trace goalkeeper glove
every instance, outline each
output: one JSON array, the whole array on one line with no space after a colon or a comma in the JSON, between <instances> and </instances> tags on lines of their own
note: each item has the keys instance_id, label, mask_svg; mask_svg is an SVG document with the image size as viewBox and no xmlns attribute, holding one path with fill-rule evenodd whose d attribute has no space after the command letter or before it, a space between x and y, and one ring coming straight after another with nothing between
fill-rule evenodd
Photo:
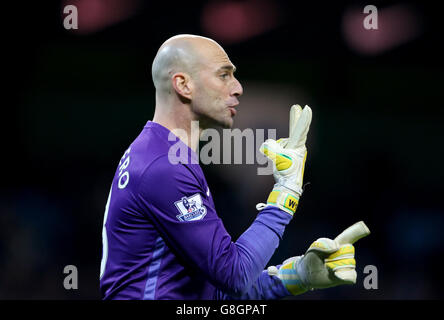
<instances>
[{"instance_id":1,"label":"goalkeeper glove","mask_svg":"<svg viewBox=\"0 0 444 320\"><path fill-rule=\"evenodd\" d=\"M334 240L326 238L321 238L312 243L305 255L293 257L285 260L278 270L274 265L268 268L269 275L277 276L292 295L296 295L301 294L309 290L327 288L345 284L355 284L357 275L355 270L356 262L354 258L355 249L353 243L359 239L369 234L370 232L363 222L359 222L345 231ZM350 230L353 236L344 237L344 234L350 234Z\"/></svg>"},{"instance_id":2,"label":"goalkeeper glove","mask_svg":"<svg viewBox=\"0 0 444 320\"><path fill-rule=\"evenodd\" d=\"M311 107L307 106L303 109L298 105L293 105L290 111L289 138L280 139L276 141L272 139L268 139L261 145L260 150L263 154L273 161L273 173L276 183L267 200L267 205L271 205L276 206L290 214L293 215L296 210L302 191L303 177L307 151L305 145L312 117Z\"/></svg>"}]
</instances>

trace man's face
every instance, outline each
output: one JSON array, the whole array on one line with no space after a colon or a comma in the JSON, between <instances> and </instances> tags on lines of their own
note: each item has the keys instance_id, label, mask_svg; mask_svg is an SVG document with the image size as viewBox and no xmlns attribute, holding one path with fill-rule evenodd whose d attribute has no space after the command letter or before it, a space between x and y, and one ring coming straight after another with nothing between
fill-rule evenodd
<instances>
[{"instance_id":1,"label":"man's face","mask_svg":"<svg viewBox=\"0 0 444 320\"><path fill-rule=\"evenodd\" d=\"M238 98L243 92L242 86L234 76L235 68L224 51L218 47L212 47L202 53L202 58L199 62L199 67L193 79L194 87L193 91L192 106L194 112L199 116L199 120L203 128L220 126L224 128L231 128L233 124L233 118L237 112L236 108L239 103Z\"/></svg>"}]
</instances>

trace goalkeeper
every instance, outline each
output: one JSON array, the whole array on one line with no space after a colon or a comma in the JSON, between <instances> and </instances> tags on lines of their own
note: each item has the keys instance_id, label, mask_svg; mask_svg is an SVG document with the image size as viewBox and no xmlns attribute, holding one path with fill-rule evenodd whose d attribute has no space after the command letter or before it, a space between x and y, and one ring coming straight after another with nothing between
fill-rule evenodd
<instances>
[{"instance_id":1,"label":"goalkeeper","mask_svg":"<svg viewBox=\"0 0 444 320\"><path fill-rule=\"evenodd\" d=\"M296 210L301 196L306 152L305 144L311 121L312 113L309 107L292 106L290 113L290 137L278 141L267 140L259 150L274 162L274 175L276 182L267 199L267 203L258 205L259 212L255 220L236 242L232 241L215 209L212 197L201 167L196 162L199 137L191 133L191 121L199 121L199 133L205 128L216 127L231 128L242 87L234 75L235 68L225 52L214 40L198 36L180 35L169 39L161 46L153 62L152 74L156 92L156 106L153 120L148 122L123 155L113 179L105 210L102 233L102 258L100 272L100 288L103 299L178 299L277 299L302 293L314 288L324 288L344 284L354 284L356 279L353 243L357 237L344 236L333 239L321 238L314 242L304 255L293 257L276 266L266 268ZM178 163L170 160L171 149L178 146L188 155Z\"/></svg>"}]
</instances>

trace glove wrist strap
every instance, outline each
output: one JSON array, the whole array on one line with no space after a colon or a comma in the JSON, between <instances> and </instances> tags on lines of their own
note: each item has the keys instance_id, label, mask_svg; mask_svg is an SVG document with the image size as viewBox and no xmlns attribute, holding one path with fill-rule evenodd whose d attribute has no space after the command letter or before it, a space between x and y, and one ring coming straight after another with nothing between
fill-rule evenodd
<instances>
[{"instance_id":1,"label":"glove wrist strap","mask_svg":"<svg viewBox=\"0 0 444 320\"><path fill-rule=\"evenodd\" d=\"M298 269L297 266L300 260L304 257L302 256L291 258L283 262L283 265L279 268L277 276L281 279L286 288L293 296L298 295L304 293L310 289L310 288L305 285L302 278L298 273Z\"/></svg>"},{"instance_id":2,"label":"glove wrist strap","mask_svg":"<svg viewBox=\"0 0 444 320\"><path fill-rule=\"evenodd\" d=\"M275 186L267 199L267 205L272 205L277 207L293 216L297 208L299 201L299 196L292 192L286 190L281 186Z\"/></svg>"}]
</instances>

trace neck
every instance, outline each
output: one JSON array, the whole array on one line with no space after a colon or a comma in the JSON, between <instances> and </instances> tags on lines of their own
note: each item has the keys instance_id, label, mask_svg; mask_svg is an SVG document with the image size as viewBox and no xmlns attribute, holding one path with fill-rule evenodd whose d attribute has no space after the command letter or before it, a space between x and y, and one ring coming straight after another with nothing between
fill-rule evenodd
<instances>
[{"instance_id":1,"label":"neck","mask_svg":"<svg viewBox=\"0 0 444 320\"><path fill-rule=\"evenodd\" d=\"M180 139L191 149L195 152L197 152L199 145L199 139L202 131L197 120L193 116L188 105L182 105L178 107L173 107L156 103L155 113L152 121L157 123L165 127L175 134Z\"/></svg>"}]
</instances>

